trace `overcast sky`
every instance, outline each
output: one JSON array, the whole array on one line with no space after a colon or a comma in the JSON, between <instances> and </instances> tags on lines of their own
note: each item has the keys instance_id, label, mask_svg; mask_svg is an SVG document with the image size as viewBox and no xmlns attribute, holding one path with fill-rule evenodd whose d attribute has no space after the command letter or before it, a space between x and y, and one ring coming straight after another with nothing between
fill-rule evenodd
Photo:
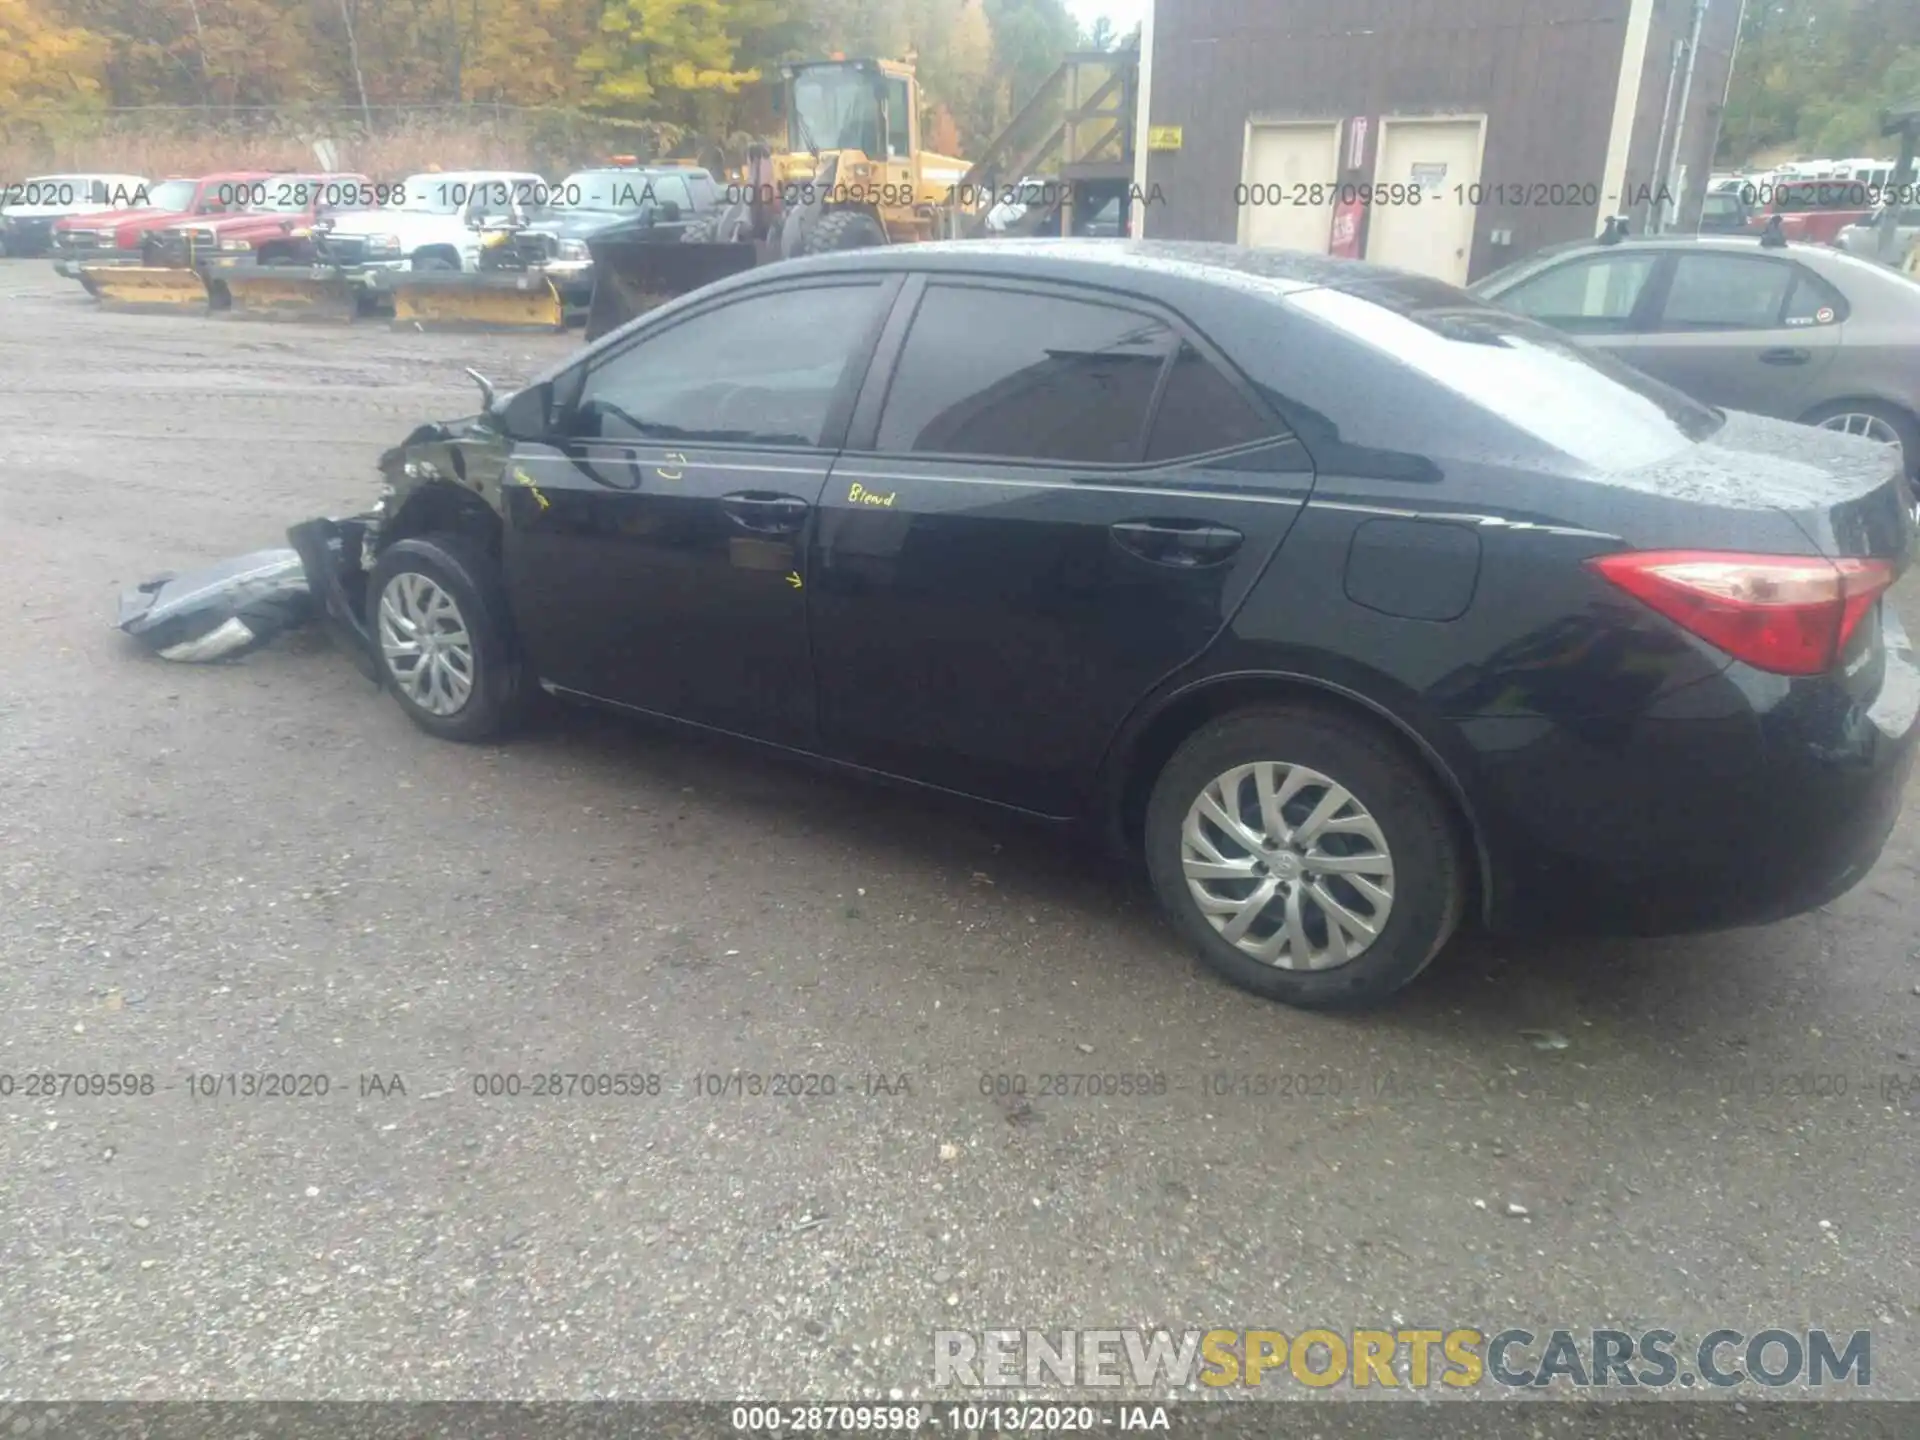
<instances>
[{"instance_id":1,"label":"overcast sky","mask_svg":"<svg viewBox=\"0 0 1920 1440\"><path fill-rule=\"evenodd\" d=\"M1067 0L1067 7L1084 27L1103 14L1110 19L1116 33L1124 34L1143 19L1148 0Z\"/></svg>"}]
</instances>

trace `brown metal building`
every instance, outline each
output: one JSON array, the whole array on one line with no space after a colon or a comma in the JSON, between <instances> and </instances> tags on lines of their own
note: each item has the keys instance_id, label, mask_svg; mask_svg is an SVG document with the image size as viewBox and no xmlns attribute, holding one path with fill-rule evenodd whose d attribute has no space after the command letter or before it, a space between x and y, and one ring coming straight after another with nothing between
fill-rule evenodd
<instances>
[{"instance_id":1,"label":"brown metal building","mask_svg":"<svg viewBox=\"0 0 1920 1440\"><path fill-rule=\"evenodd\" d=\"M1638 233L1665 189L1667 226L1695 223L1717 140L1745 0L1152 0L1143 35L1135 174L1135 233L1357 255L1465 283L1549 243L1595 235L1609 215L1625 213ZM1680 185L1670 187L1677 145Z\"/></svg>"}]
</instances>

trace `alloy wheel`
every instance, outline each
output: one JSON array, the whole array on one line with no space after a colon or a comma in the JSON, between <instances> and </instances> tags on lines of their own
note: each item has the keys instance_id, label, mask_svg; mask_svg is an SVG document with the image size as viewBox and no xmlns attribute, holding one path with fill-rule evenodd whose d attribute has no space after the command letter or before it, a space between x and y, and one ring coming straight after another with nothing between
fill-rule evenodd
<instances>
[{"instance_id":1,"label":"alloy wheel","mask_svg":"<svg viewBox=\"0 0 1920 1440\"><path fill-rule=\"evenodd\" d=\"M1281 969L1326 970L1354 961L1377 940L1392 913L1395 869L1386 838L1371 814L1351 793L1328 776L1304 766L1264 761L1237 766L1212 780L1189 806L1182 829L1181 862L1190 893L1204 918L1224 938L1253 959Z\"/></svg>"},{"instance_id":2,"label":"alloy wheel","mask_svg":"<svg viewBox=\"0 0 1920 1440\"><path fill-rule=\"evenodd\" d=\"M379 602L379 638L386 663L396 685L415 704L434 716L450 716L464 708L472 692L475 670L473 647L467 626L452 595L419 571L402 571L388 580Z\"/></svg>"},{"instance_id":3,"label":"alloy wheel","mask_svg":"<svg viewBox=\"0 0 1920 1440\"><path fill-rule=\"evenodd\" d=\"M1903 454L1902 442L1898 431L1881 416L1860 412L1848 412L1832 416L1820 422L1818 427L1861 437L1891 445Z\"/></svg>"}]
</instances>

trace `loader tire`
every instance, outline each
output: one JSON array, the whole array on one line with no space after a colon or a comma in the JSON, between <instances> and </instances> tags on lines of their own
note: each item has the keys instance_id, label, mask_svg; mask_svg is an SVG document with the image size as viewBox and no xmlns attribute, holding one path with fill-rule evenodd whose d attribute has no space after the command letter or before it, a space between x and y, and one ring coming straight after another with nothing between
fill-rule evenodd
<instances>
[{"instance_id":1,"label":"loader tire","mask_svg":"<svg viewBox=\"0 0 1920 1440\"><path fill-rule=\"evenodd\" d=\"M832 211L821 217L800 243L799 254L816 255L888 244L885 231L872 215L862 210L847 209Z\"/></svg>"}]
</instances>

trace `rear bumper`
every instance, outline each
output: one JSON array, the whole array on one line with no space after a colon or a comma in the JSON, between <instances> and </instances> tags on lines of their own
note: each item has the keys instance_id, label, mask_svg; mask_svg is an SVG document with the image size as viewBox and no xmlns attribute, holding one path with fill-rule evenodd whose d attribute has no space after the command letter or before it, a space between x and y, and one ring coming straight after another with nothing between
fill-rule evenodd
<instances>
[{"instance_id":1,"label":"rear bumper","mask_svg":"<svg viewBox=\"0 0 1920 1440\"><path fill-rule=\"evenodd\" d=\"M1494 868L1488 919L1498 929L1641 935L1672 934L1769 923L1817 908L1851 889L1873 869L1900 814L1920 735L1920 669L1897 619L1888 614L1884 679L1872 704L1856 703L1831 681L1788 681L1740 668L1671 695L1660 713L1579 724L1500 719L1462 721L1460 729L1481 760L1473 799Z\"/></svg>"}]
</instances>

